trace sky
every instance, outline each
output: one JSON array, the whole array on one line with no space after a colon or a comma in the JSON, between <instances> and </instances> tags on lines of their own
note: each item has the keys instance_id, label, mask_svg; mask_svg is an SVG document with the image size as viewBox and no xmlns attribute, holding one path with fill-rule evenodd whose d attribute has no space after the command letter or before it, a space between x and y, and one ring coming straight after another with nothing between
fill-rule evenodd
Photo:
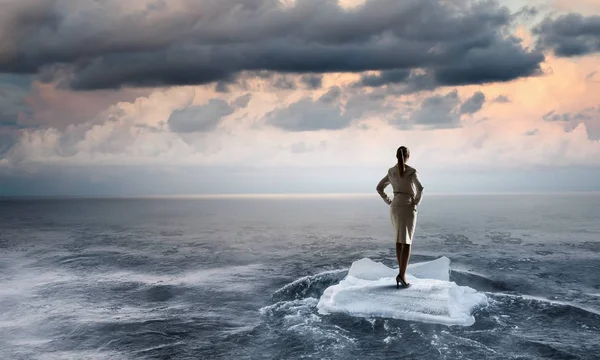
<instances>
[{"instance_id":1,"label":"sky","mask_svg":"<svg viewBox=\"0 0 600 360\"><path fill-rule=\"evenodd\" d=\"M396 149L403 144L411 150L410 164L418 170L426 193L600 191L600 2L596 0L517 0L495 1L447 0L100 0L0 0L0 169L0 196L37 195L117 196L246 193L375 193L376 184L396 162Z\"/></svg>"}]
</instances>

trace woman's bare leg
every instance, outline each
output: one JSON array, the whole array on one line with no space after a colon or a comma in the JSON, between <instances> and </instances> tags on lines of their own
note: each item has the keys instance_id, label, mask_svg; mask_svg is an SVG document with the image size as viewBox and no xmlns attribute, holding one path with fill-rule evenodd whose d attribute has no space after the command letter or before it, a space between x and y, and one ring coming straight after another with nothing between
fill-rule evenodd
<instances>
[{"instance_id":1,"label":"woman's bare leg","mask_svg":"<svg viewBox=\"0 0 600 360\"><path fill-rule=\"evenodd\" d=\"M398 244L396 245L401 245L402 249L400 251L401 258L400 261L400 269L399 267L401 279L402 278L405 282L405 275L409 260L411 251L410 244ZM398 249L397 252L398 254Z\"/></svg>"},{"instance_id":2,"label":"woman's bare leg","mask_svg":"<svg viewBox=\"0 0 600 360\"><path fill-rule=\"evenodd\" d=\"M401 274L402 264L402 256L403 244L399 243L396 243L396 253L397 259L399 266L399 274Z\"/></svg>"},{"instance_id":3,"label":"woman's bare leg","mask_svg":"<svg viewBox=\"0 0 600 360\"><path fill-rule=\"evenodd\" d=\"M405 275L410 255L410 245L406 244L396 243L396 252L397 258L399 265L399 273L396 278L397 288L401 282L404 289L405 288L410 286L410 284L406 282Z\"/></svg>"}]
</instances>

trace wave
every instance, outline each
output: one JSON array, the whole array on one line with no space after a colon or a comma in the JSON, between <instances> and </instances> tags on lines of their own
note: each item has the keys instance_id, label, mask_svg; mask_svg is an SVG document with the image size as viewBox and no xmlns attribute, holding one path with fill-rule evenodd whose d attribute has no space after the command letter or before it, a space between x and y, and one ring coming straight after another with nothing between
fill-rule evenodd
<instances>
[{"instance_id":1,"label":"wave","mask_svg":"<svg viewBox=\"0 0 600 360\"><path fill-rule=\"evenodd\" d=\"M301 299L309 297L316 298L320 297L324 290L330 286L338 282L344 278L348 272L347 268L327 271L313 275L305 276L294 281L275 291L272 296L272 299L276 301Z\"/></svg>"},{"instance_id":2,"label":"wave","mask_svg":"<svg viewBox=\"0 0 600 360\"><path fill-rule=\"evenodd\" d=\"M499 299L508 298L513 300L513 304L527 306L534 309L543 314L553 317L558 317L562 316L584 318L593 318L600 322L600 311L598 310L570 302L564 301L553 300L537 296L524 295L520 294L490 293L489 296Z\"/></svg>"},{"instance_id":3,"label":"wave","mask_svg":"<svg viewBox=\"0 0 600 360\"><path fill-rule=\"evenodd\" d=\"M300 299L283 301L261 308L260 311L269 327L279 329L276 333L284 332L299 337L308 344L321 351L326 348L332 350L346 348L355 344L357 339L352 336L351 332L337 325L329 323L323 322L321 316L316 312L318 299L311 297Z\"/></svg>"},{"instance_id":4,"label":"wave","mask_svg":"<svg viewBox=\"0 0 600 360\"><path fill-rule=\"evenodd\" d=\"M460 285L464 285L475 288L480 291L495 292L511 291L513 290L509 285L504 282L495 280L478 273L469 271L458 270L452 269L450 276L450 280L455 282Z\"/></svg>"}]
</instances>

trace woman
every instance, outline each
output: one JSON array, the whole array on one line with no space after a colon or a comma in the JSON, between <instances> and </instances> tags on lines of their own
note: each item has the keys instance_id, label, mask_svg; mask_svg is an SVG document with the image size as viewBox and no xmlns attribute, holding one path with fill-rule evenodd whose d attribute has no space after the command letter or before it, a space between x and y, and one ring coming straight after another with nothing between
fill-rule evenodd
<instances>
[{"instance_id":1,"label":"woman","mask_svg":"<svg viewBox=\"0 0 600 360\"><path fill-rule=\"evenodd\" d=\"M397 151L396 156L398 163L393 167L389 169L387 174L379 183L376 188L377 192L390 207L391 219L395 231L396 251L397 258L399 265L399 273L396 278L397 286L398 287L401 282L404 289L411 285L406 282L405 275L410 255L410 247L412 243L416 223L417 213L417 207L421 201L423 188L416 170L406 164L410 156L410 152L405 146L401 146ZM392 185L394 196L392 201L384 191L388 184Z\"/></svg>"}]
</instances>

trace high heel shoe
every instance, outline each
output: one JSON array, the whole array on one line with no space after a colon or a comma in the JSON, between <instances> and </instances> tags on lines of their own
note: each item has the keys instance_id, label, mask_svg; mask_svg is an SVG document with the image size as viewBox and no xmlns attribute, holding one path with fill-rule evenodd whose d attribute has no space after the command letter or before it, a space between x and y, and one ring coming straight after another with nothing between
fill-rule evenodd
<instances>
[{"instance_id":1,"label":"high heel shoe","mask_svg":"<svg viewBox=\"0 0 600 360\"><path fill-rule=\"evenodd\" d=\"M400 281L402 283L402 287L405 288L411 287L410 286L411 284L406 282L399 274L396 278L397 285L397 289L398 289L400 285Z\"/></svg>"}]
</instances>

